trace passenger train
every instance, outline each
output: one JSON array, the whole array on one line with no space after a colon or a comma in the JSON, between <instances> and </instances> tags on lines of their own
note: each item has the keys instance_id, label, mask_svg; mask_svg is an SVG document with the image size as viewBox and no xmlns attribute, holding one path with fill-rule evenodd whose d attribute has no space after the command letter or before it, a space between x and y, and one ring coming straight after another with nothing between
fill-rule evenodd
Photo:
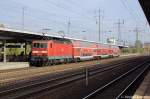
<instances>
[{"instance_id":1,"label":"passenger train","mask_svg":"<svg viewBox=\"0 0 150 99\"><path fill-rule=\"evenodd\" d=\"M96 42L89 41L83 40L79 40L63 38L59 38L61 39L42 40L36 40L32 42L32 52L30 61L30 65L33 66L46 66L55 64L60 63L77 62L81 61L88 60L100 59L106 57L110 57L119 56L120 50L118 46L117 45L105 44L100 43Z\"/></svg>"}]
</instances>

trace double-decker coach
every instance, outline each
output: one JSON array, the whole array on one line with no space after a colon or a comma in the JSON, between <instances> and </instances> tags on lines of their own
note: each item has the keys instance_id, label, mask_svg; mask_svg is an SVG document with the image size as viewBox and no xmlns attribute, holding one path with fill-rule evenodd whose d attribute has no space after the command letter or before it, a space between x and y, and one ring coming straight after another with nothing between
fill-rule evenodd
<instances>
[{"instance_id":1,"label":"double-decker coach","mask_svg":"<svg viewBox=\"0 0 150 99\"><path fill-rule=\"evenodd\" d=\"M93 42L91 42L80 40L71 40L71 41L73 45L73 56L75 61L88 60L94 59L94 58L97 54L97 44Z\"/></svg>"}]
</instances>

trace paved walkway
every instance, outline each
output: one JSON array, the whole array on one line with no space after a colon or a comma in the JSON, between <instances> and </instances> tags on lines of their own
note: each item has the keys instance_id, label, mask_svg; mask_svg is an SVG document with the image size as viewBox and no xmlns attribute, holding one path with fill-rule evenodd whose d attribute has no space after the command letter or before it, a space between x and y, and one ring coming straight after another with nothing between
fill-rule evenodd
<instances>
[{"instance_id":1,"label":"paved walkway","mask_svg":"<svg viewBox=\"0 0 150 99\"><path fill-rule=\"evenodd\" d=\"M132 99L150 99L150 70L149 72L146 76L144 80L137 90L136 91Z\"/></svg>"},{"instance_id":2,"label":"paved walkway","mask_svg":"<svg viewBox=\"0 0 150 99\"><path fill-rule=\"evenodd\" d=\"M29 64L26 62L8 62L6 63L0 62L0 70L12 69L21 68L29 67Z\"/></svg>"}]
</instances>

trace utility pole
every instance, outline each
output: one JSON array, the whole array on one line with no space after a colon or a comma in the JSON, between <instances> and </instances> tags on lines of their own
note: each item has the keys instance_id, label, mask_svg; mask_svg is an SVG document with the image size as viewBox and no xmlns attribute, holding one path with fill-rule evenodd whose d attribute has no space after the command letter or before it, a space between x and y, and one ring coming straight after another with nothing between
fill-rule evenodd
<instances>
[{"instance_id":1,"label":"utility pole","mask_svg":"<svg viewBox=\"0 0 150 99\"><path fill-rule=\"evenodd\" d=\"M24 30L24 19L25 11L25 7L23 7L22 10L22 30Z\"/></svg>"},{"instance_id":2,"label":"utility pole","mask_svg":"<svg viewBox=\"0 0 150 99\"><path fill-rule=\"evenodd\" d=\"M99 22L98 20L99 28L99 43L101 40L101 10L99 9L98 13L99 11Z\"/></svg>"},{"instance_id":3,"label":"utility pole","mask_svg":"<svg viewBox=\"0 0 150 99\"><path fill-rule=\"evenodd\" d=\"M118 43L121 43L121 24L124 24L124 19L121 23L121 20L119 19L117 24L118 26Z\"/></svg>"},{"instance_id":4,"label":"utility pole","mask_svg":"<svg viewBox=\"0 0 150 99\"><path fill-rule=\"evenodd\" d=\"M140 40L139 39L139 32L143 30L139 30L137 26L136 25L135 30L133 30L136 34L136 41Z\"/></svg>"},{"instance_id":5,"label":"utility pole","mask_svg":"<svg viewBox=\"0 0 150 99\"><path fill-rule=\"evenodd\" d=\"M138 54L140 52L141 44L142 44L140 40L139 39L139 33L144 30L139 29L137 26L136 26L135 30L134 31L136 34L136 39L135 46L137 50Z\"/></svg>"},{"instance_id":6,"label":"utility pole","mask_svg":"<svg viewBox=\"0 0 150 99\"><path fill-rule=\"evenodd\" d=\"M136 28L135 30L136 34L136 41L140 40L139 39L139 31L137 27Z\"/></svg>"},{"instance_id":7,"label":"utility pole","mask_svg":"<svg viewBox=\"0 0 150 99\"><path fill-rule=\"evenodd\" d=\"M136 44L135 42L136 46L137 53L139 53L139 46L140 48L139 41L139 31L137 27L135 28L136 36Z\"/></svg>"},{"instance_id":8,"label":"utility pole","mask_svg":"<svg viewBox=\"0 0 150 99\"><path fill-rule=\"evenodd\" d=\"M70 31L71 22L70 21L70 16L69 18L67 30L67 34L69 35Z\"/></svg>"},{"instance_id":9,"label":"utility pole","mask_svg":"<svg viewBox=\"0 0 150 99\"><path fill-rule=\"evenodd\" d=\"M99 10L98 10L98 16L96 12L96 16L95 17L96 17L96 25L98 25L98 41L101 42L101 9L99 8ZM96 11L97 12L97 11ZM98 19L97 19L98 18Z\"/></svg>"},{"instance_id":10,"label":"utility pole","mask_svg":"<svg viewBox=\"0 0 150 99\"><path fill-rule=\"evenodd\" d=\"M136 37L137 41L136 39L137 47L137 52L139 52L140 44L139 45L138 34L139 34L137 30Z\"/></svg>"}]
</instances>

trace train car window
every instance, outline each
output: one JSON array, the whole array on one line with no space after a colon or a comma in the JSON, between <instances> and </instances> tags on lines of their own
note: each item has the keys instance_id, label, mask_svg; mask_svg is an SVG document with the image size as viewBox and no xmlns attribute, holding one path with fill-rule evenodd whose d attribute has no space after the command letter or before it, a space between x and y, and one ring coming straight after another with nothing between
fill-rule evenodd
<instances>
[{"instance_id":1,"label":"train car window","mask_svg":"<svg viewBox=\"0 0 150 99\"><path fill-rule=\"evenodd\" d=\"M47 43L41 43L40 46L41 44L41 48L47 48Z\"/></svg>"},{"instance_id":2,"label":"train car window","mask_svg":"<svg viewBox=\"0 0 150 99\"><path fill-rule=\"evenodd\" d=\"M34 43L33 46L35 48L39 48L39 43Z\"/></svg>"},{"instance_id":3,"label":"train car window","mask_svg":"<svg viewBox=\"0 0 150 99\"><path fill-rule=\"evenodd\" d=\"M33 46L35 48L47 48L47 43L34 43Z\"/></svg>"},{"instance_id":4,"label":"train car window","mask_svg":"<svg viewBox=\"0 0 150 99\"><path fill-rule=\"evenodd\" d=\"M97 52L97 50L95 49L92 51Z\"/></svg>"},{"instance_id":5,"label":"train car window","mask_svg":"<svg viewBox=\"0 0 150 99\"><path fill-rule=\"evenodd\" d=\"M44 48L44 44L40 44L40 48Z\"/></svg>"},{"instance_id":6,"label":"train car window","mask_svg":"<svg viewBox=\"0 0 150 99\"><path fill-rule=\"evenodd\" d=\"M80 48L79 49L78 47L77 52L80 52Z\"/></svg>"},{"instance_id":7,"label":"train car window","mask_svg":"<svg viewBox=\"0 0 150 99\"><path fill-rule=\"evenodd\" d=\"M92 43L91 42L81 41L80 44L82 47L88 47L92 45Z\"/></svg>"}]
</instances>

